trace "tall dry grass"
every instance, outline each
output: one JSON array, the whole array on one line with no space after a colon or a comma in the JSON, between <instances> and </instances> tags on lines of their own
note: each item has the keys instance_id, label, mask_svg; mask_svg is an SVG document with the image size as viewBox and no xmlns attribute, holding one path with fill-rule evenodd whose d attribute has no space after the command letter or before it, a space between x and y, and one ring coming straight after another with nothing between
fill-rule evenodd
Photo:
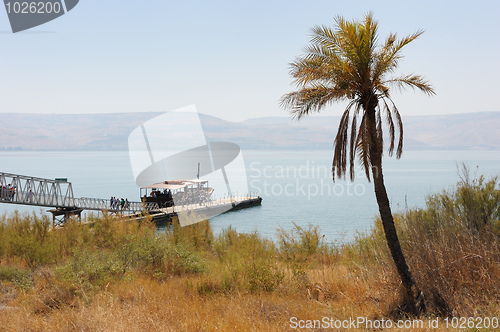
<instances>
[{"instance_id":1,"label":"tall dry grass","mask_svg":"<svg viewBox=\"0 0 500 332\"><path fill-rule=\"evenodd\" d=\"M500 228L500 191L498 177L487 180L481 176L474 179L465 167L461 173L461 180L454 190L441 192L427 197L426 208L414 209L394 215L401 242L410 267L419 286L424 292L427 304L432 313L443 316L476 317L494 313L500 300ZM378 265L388 274L393 273L390 255L385 245L381 220L377 218L372 234L359 238L354 246L362 253L358 257L367 262Z\"/></svg>"}]
</instances>

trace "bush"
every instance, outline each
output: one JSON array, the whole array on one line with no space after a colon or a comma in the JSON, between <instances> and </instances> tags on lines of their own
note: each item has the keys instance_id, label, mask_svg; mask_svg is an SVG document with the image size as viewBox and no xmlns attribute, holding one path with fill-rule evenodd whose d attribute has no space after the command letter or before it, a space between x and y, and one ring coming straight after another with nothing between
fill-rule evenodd
<instances>
[{"instance_id":1,"label":"bush","mask_svg":"<svg viewBox=\"0 0 500 332\"><path fill-rule=\"evenodd\" d=\"M212 229L208 220L206 220L199 222L183 227L180 226L178 220L175 218L172 222L172 224L169 229L166 230L166 234L169 241L175 245L179 245L180 244L192 247L196 250L206 250L211 248L214 237L213 234Z\"/></svg>"},{"instance_id":2,"label":"bush","mask_svg":"<svg viewBox=\"0 0 500 332\"><path fill-rule=\"evenodd\" d=\"M86 247L95 246L100 249L106 249L115 250L120 248L123 244L127 242L130 236L149 236L155 234L155 226L150 216L144 218L139 222L128 218L105 214L105 215L100 218L93 218L93 222L88 225L88 231L84 238L84 243Z\"/></svg>"},{"instance_id":3,"label":"bush","mask_svg":"<svg viewBox=\"0 0 500 332\"><path fill-rule=\"evenodd\" d=\"M5 223L5 217L0 217L0 264L2 261L7 253L7 245L8 241Z\"/></svg>"},{"instance_id":4,"label":"bush","mask_svg":"<svg viewBox=\"0 0 500 332\"><path fill-rule=\"evenodd\" d=\"M270 292L274 291L281 283L284 279L285 275L284 271L271 261L260 261L250 264L246 265L245 271L248 279L248 287L251 292L263 291Z\"/></svg>"},{"instance_id":5,"label":"bush","mask_svg":"<svg viewBox=\"0 0 500 332\"><path fill-rule=\"evenodd\" d=\"M75 254L69 262L56 268L56 277L67 283L67 287L73 290L78 294L86 297L88 292L101 287L112 281L121 279L124 275L124 269L121 263L113 253L104 251L91 252L86 250Z\"/></svg>"},{"instance_id":6,"label":"bush","mask_svg":"<svg viewBox=\"0 0 500 332\"><path fill-rule=\"evenodd\" d=\"M182 245L176 246L169 246L165 252L165 264L166 272L170 274L179 276L187 274L200 274L207 271L208 268L204 260L202 259L196 254L190 251L189 248Z\"/></svg>"},{"instance_id":7,"label":"bush","mask_svg":"<svg viewBox=\"0 0 500 332\"><path fill-rule=\"evenodd\" d=\"M0 281L8 281L15 285L19 289L25 291L30 290L33 286L33 282L30 270L23 269L16 267L6 267L0 266Z\"/></svg>"},{"instance_id":8,"label":"bush","mask_svg":"<svg viewBox=\"0 0 500 332\"><path fill-rule=\"evenodd\" d=\"M453 192L445 192L427 197L427 209L409 211L402 219L401 230L407 239L403 244L410 258L409 262L437 312L445 314L475 314L474 309L482 304L497 300L500 296L500 292L497 286L500 282L500 249L498 228L500 208L500 191L498 187L498 178L493 178L486 182L483 176L471 180L467 171Z\"/></svg>"},{"instance_id":9,"label":"bush","mask_svg":"<svg viewBox=\"0 0 500 332\"><path fill-rule=\"evenodd\" d=\"M225 256L228 249L235 245L238 240L239 236L235 229L230 226L227 228L222 230L221 232L213 242L212 246L215 254L221 259Z\"/></svg>"},{"instance_id":10,"label":"bush","mask_svg":"<svg viewBox=\"0 0 500 332\"><path fill-rule=\"evenodd\" d=\"M210 293L230 293L234 291L245 292L272 292L281 284L285 276L284 269L279 263L276 247L272 241L261 238L257 232L248 234L244 233L237 233L232 227L223 230L213 242L213 251L218 259L214 272L210 274L208 279L203 279L197 287L199 293L205 294Z\"/></svg>"},{"instance_id":11,"label":"bush","mask_svg":"<svg viewBox=\"0 0 500 332\"><path fill-rule=\"evenodd\" d=\"M121 247L114 251L108 250L91 251L87 249L77 253L64 265L58 267L57 274L60 278L69 282L70 287L78 290L83 294L94 289L100 288L111 282L134 277L137 272L158 279L163 279L169 276L176 276L188 274L197 274L205 272L207 267L202 259L182 245L175 246L167 242L164 236L156 236L152 234L148 236L140 236L136 235L127 237Z\"/></svg>"},{"instance_id":12,"label":"bush","mask_svg":"<svg viewBox=\"0 0 500 332\"><path fill-rule=\"evenodd\" d=\"M277 231L278 238L279 252L285 260L296 262L311 262L311 258L316 255L327 256L333 253L333 248L324 243L324 236L320 236L320 230L319 226L313 226L309 223L308 228L301 227L294 222L293 223L294 227L288 231L280 227Z\"/></svg>"},{"instance_id":13,"label":"bush","mask_svg":"<svg viewBox=\"0 0 500 332\"><path fill-rule=\"evenodd\" d=\"M6 227L8 228L7 235L9 242L9 249L8 254L22 258L29 267L33 267L44 264L55 262L59 258L57 254L58 250L57 244L53 232L50 232L51 222L47 216L38 217L36 214L21 216L16 212L13 218L9 219Z\"/></svg>"},{"instance_id":14,"label":"bush","mask_svg":"<svg viewBox=\"0 0 500 332\"><path fill-rule=\"evenodd\" d=\"M500 239L498 231L500 199L500 193L497 176L487 181L482 177L471 179L467 170L465 170L455 190L432 195L427 198L426 208L409 210L405 213L394 214L394 218L404 253L419 287L424 291L430 308L438 314L464 316L477 314L475 309L500 298L500 290L497 286L500 282ZM386 266L394 266L386 244L380 218L377 218L373 232L368 236L359 238L354 246L365 258Z\"/></svg>"},{"instance_id":15,"label":"bush","mask_svg":"<svg viewBox=\"0 0 500 332\"><path fill-rule=\"evenodd\" d=\"M144 237L132 236L122 247L117 253L124 269L130 269L141 272L152 277L160 279L174 275L197 274L206 271L207 267L204 261L195 253L189 249L189 247L183 244L175 245L169 242L167 235L153 235Z\"/></svg>"}]
</instances>

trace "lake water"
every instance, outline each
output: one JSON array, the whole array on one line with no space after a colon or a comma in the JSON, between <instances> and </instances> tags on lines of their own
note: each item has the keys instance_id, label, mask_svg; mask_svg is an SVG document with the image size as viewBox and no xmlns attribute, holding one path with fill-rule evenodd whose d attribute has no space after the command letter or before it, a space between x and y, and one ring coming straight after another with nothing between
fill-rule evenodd
<instances>
[{"instance_id":1,"label":"lake water","mask_svg":"<svg viewBox=\"0 0 500 332\"><path fill-rule=\"evenodd\" d=\"M250 151L242 151L245 162L249 191L263 197L262 206L228 213L212 218L211 223L216 233L230 225L240 232L257 231L265 237L274 238L277 227L292 228L294 222L301 226L319 225L328 241L350 241L357 232L369 230L378 211L372 184L358 171L354 182L339 180L333 182L330 174L332 154L331 150L289 151ZM86 197L107 198L114 196L127 198L132 201L139 201L140 190L135 184L127 151L57 152L0 151L0 172L4 172L46 178L67 178L72 184L75 197ZM464 161L473 173L482 174L487 177L500 175L500 153L496 151L434 151L405 151L401 159L384 157L384 176L393 211L403 210L407 207L424 207L426 195L452 188L459 180L457 165ZM15 211L43 211L48 209L1 203L0 213Z\"/></svg>"}]
</instances>

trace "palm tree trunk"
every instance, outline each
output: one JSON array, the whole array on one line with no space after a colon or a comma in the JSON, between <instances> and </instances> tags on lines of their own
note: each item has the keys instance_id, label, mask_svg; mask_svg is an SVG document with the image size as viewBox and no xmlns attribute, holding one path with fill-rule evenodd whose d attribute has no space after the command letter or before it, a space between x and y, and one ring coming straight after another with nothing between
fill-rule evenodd
<instances>
[{"instance_id":1,"label":"palm tree trunk","mask_svg":"<svg viewBox=\"0 0 500 332\"><path fill-rule=\"evenodd\" d=\"M372 98L372 104L368 103L368 108L372 111L367 111L369 126L371 144L370 145L370 151L371 167L376 198L380 214L387 243L397 270L406 291L406 302L409 307L406 311L416 315L426 311L423 294L417 286L415 281L408 266L401 247L394 222L387 193L384 182L382 170L382 149L381 138L377 134L377 128L375 116L375 105Z\"/></svg>"},{"instance_id":2,"label":"palm tree trunk","mask_svg":"<svg viewBox=\"0 0 500 332\"><path fill-rule=\"evenodd\" d=\"M407 298L408 308L411 313L418 315L426 310L422 293L417 286L415 281L408 266L402 250L400 244L393 218L388 197L384 183L383 176L381 168L376 167L372 167L372 171L376 198L380 214L387 243L403 285L405 287Z\"/></svg>"}]
</instances>

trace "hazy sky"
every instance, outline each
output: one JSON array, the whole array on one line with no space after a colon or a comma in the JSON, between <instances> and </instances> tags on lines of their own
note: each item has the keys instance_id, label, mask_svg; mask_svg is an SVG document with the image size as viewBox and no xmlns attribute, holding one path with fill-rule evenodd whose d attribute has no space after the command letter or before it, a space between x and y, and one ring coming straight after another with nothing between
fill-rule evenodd
<instances>
[{"instance_id":1,"label":"hazy sky","mask_svg":"<svg viewBox=\"0 0 500 332\"><path fill-rule=\"evenodd\" d=\"M500 1L359 1L260 1L180 1L80 0L79 4L70 12L55 20L24 32L12 34L5 9L0 8L0 112L29 113L83 113L168 111L195 103L198 111L232 121L264 116L286 116L287 112L279 107L279 100L282 95L293 90L288 65L308 45L310 28L316 25L332 25L335 15L360 19L371 9L380 24L380 36L382 40L392 31L402 37L423 28L425 33L405 49L399 73L419 73L432 83L437 93L434 98L412 91L392 94L402 114L411 115L493 111L499 111L500 43ZM339 114L345 105L335 105L324 111L325 115Z\"/></svg>"}]
</instances>

